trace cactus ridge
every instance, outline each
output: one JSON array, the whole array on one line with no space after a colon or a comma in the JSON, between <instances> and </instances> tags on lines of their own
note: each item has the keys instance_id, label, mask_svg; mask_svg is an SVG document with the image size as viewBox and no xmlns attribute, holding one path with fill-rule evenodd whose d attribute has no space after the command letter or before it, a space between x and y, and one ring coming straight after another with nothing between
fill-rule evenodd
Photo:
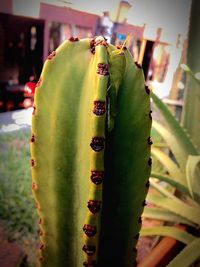
<instances>
[{"instance_id":1,"label":"cactus ridge","mask_svg":"<svg viewBox=\"0 0 200 267\"><path fill-rule=\"evenodd\" d=\"M39 216L40 234L40 254L39 259L41 267L86 266L90 267L119 266L129 267L135 264L136 251L135 247L142 221L141 214L145 204L144 200L149 186L148 180L151 168L150 147L152 143L150 136L151 119L149 91L145 86L142 70L135 65L129 52L124 46L117 49L113 46L108 44L102 36L92 39L81 39L72 37L47 57L36 91L32 122L32 132L30 140L31 149L32 187Z\"/></svg>"}]
</instances>

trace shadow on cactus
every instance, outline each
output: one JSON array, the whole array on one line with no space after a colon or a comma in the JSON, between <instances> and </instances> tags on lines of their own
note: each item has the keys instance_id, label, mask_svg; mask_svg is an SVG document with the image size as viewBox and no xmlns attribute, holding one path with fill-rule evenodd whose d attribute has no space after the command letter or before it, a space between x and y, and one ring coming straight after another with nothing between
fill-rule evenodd
<instances>
[{"instance_id":1,"label":"shadow on cactus","mask_svg":"<svg viewBox=\"0 0 200 267\"><path fill-rule=\"evenodd\" d=\"M153 120L153 129L157 131L164 140L175 158L175 161L160 149L155 146L152 149L152 155L162 164L165 169L167 174L160 173L156 173L152 170L150 182L151 186L155 189L156 194L150 192L147 196L147 201L155 205L155 207L145 207L143 217L156 219L167 222L173 223L173 226L163 226L147 228L143 228L140 233L143 235L151 235L170 236L180 241L186 245L184 249L170 262L168 266L173 267L181 266L183 267L187 267L200 258L200 250L199 252L200 241L199 235L200 223L200 154L198 150L192 142L184 129L179 124L162 101L157 96L152 93L152 98L158 109L159 109L165 120L167 127L163 126L157 122ZM193 230L193 234L190 233L177 228L175 224L184 224L188 230L188 227Z\"/></svg>"},{"instance_id":2,"label":"shadow on cactus","mask_svg":"<svg viewBox=\"0 0 200 267\"><path fill-rule=\"evenodd\" d=\"M127 49L123 46L119 49L107 43L103 37L98 37L94 39L85 39L71 38L63 43L60 47L47 58L36 91L32 125L31 150L31 162L33 185L33 191L39 216L41 246L39 259L42 267L86 266L91 267L120 266L129 267L135 264L136 251L135 247L141 226L141 216L143 209L143 205L148 189L148 181L151 169L150 148L151 144L149 135L151 126L150 99L150 92L144 83L144 76L142 70L136 65Z\"/></svg>"}]
</instances>

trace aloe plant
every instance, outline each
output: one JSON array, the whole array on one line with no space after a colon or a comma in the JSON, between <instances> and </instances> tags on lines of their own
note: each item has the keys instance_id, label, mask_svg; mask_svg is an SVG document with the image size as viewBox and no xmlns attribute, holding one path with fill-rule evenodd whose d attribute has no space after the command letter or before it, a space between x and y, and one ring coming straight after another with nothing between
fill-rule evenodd
<instances>
[{"instance_id":1,"label":"aloe plant","mask_svg":"<svg viewBox=\"0 0 200 267\"><path fill-rule=\"evenodd\" d=\"M85 39L71 38L63 43L59 48L48 57L44 65L40 80L37 85L32 121L31 152L31 162L33 185L33 191L39 216L40 232L40 264L44 267L85 266L90 267L121 266L128 267L136 264L135 259L137 250L135 249L141 225L141 216L144 206L144 202L149 186L148 181L151 169L150 148L151 144L150 135L151 122L150 101L150 90L145 86L143 73L141 68L135 64L129 52L124 46L117 48L107 43L102 36L94 39Z\"/></svg>"},{"instance_id":2,"label":"aloe plant","mask_svg":"<svg viewBox=\"0 0 200 267\"><path fill-rule=\"evenodd\" d=\"M155 145L152 149L152 155L162 164L166 171L166 174L152 172L150 182L151 186L156 190L156 194L152 193L148 194L146 200L157 206L153 207L145 207L143 217L152 218L167 222L182 224L192 227L198 234L200 225L200 155L197 149L183 128L179 124L170 112L166 106L156 95L152 93L152 99L165 119L166 127L155 121L153 123L153 129L157 131L160 134L175 157L176 161L172 160L171 158ZM177 257L169 263L169 267L176 267L180 266L185 267L189 266L196 261L200 256L199 248L200 242L199 234L195 235L177 228L174 226L158 226L160 227L143 228L140 233L143 235L151 235L170 236L184 243L186 246ZM159 181L165 182L166 185L170 185L170 188L167 188L155 181L155 177ZM175 189L180 192L179 197L173 194Z\"/></svg>"},{"instance_id":3,"label":"aloe plant","mask_svg":"<svg viewBox=\"0 0 200 267\"><path fill-rule=\"evenodd\" d=\"M185 90L184 95L184 103L182 115L182 124L187 130L194 141L195 145L197 145L200 151L199 125L200 117L200 80L199 76L200 68L199 54L200 38L200 33L199 29L200 19L199 12L200 14L200 4L198 0L192 0L190 20L188 38L187 59L186 64L189 66L186 69L187 77L187 81ZM199 74L196 76L197 72Z\"/></svg>"}]
</instances>

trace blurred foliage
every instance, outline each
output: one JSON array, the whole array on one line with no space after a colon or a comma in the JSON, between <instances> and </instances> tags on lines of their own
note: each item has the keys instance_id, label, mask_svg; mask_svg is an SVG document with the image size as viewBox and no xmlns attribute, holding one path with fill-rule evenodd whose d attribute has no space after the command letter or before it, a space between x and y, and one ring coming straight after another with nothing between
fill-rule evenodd
<instances>
[{"instance_id":1,"label":"blurred foliage","mask_svg":"<svg viewBox=\"0 0 200 267\"><path fill-rule=\"evenodd\" d=\"M30 129L25 131L17 131L10 133L0 135L0 185L1 183L0 192L0 218L7 232L7 240L10 242L16 241L23 248L28 255L29 262L33 262L28 265L30 266L34 266L34 262L38 239L37 237L38 227L38 217L35 208L35 203L33 200L31 189L31 174L29 162L30 156L29 140L30 138Z\"/></svg>"}]
</instances>

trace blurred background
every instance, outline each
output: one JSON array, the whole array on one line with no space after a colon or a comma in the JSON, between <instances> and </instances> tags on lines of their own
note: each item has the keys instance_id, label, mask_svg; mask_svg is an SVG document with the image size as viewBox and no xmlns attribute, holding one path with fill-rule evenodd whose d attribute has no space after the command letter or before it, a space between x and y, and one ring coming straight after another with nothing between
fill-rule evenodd
<instances>
[{"instance_id":1,"label":"blurred background","mask_svg":"<svg viewBox=\"0 0 200 267\"><path fill-rule=\"evenodd\" d=\"M38 243L38 223L31 192L31 180L30 167L28 162L30 157L29 144L32 108L36 84L40 76L43 64L48 55L53 51L64 41L72 36L82 38L102 35L111 43L115 45L122 45L126 39L126 44L133 56L134 60L143 67L146 82L152 89L169 107L180 122L184 101L184 93L186 85L186 70L187 44L192 0L131 0L127 1L113 0L90 1L72 0L0 0L0 7L0 150L0 233L0 266L4 267L13 266L21 258L29 258L23 266L35 266ZM158 113L154 112L154 118L161 120ZM200 76L198 71L195 76L198 81ZM184 72L180 66L186 66Z\"/></svg>"},{"instance_id":2,"label":"blurred background","mask_svg":"<svg viewBox=\"0 0 200 267\"><path fill-rule=\"evenodd\" d=\"M6 111L18 108L28 107L32 105L35 86L33 85L39 78L43 63L47 56L54 50L65 40L72 36L76 36L80 38L91 37L97 35L103 35L113 44L118 45L122 44L129 35L127 46L130 50L133 56L135 61L142 65L147 82L152 84L160 96L165 97L169 96L172 85L173 75L176 70L182 56L184 58L189 19L191 0L164 1L152 0L151 1L143 0L117 1L119 0L86 1L76 0L72 1L58 0L45 0L41 1L37 0L7 0L0 3L0 105L1 111ZM175 100L182 95L183 83L180 81L176 90L171 93L171 98Z\"/></svg>"}]
</instances>

